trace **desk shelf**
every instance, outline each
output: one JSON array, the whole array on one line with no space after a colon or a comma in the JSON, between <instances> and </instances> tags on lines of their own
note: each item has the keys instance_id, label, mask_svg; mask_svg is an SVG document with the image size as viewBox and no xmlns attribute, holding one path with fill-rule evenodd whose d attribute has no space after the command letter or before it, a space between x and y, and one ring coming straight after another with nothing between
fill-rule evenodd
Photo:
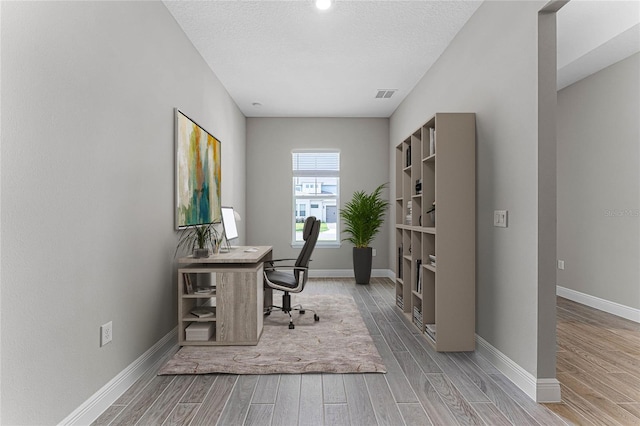
<instances>
[{"instance_id":1,"label":"desk shelf","mask_svg":"<svg viewBox=\"0 0 640 426\"><path fill-rule=\"evenodd\" d=\"M264 300L263 279L263 261L271 259L271 247L260 247L258 252L248 253L238 250L218 256L214 255L204 259L180 258L177 275L178 305L178 342L180 346L191 345L256 345L262 333ZM193 323L214 323L214 335L207 341L186 340L186 328ZM200 318L190 312L197 308L210 309L215 315ZM198 286L214 288L210 293L195 293Z\"/></svg>"},{"instance_id":2,"label":"desk shelf","mask_svg":"<svg viewBox=\"0 0 640 426\"><path fill-rule=\"evenodd\" d=\"M183 344L181 345L198 346L205 346L220 345L220 343L216 341L216 337L215 332L211 339L207 340L208 341L188 340L184 340Z\"/></svg>"},{"instance_id":3,"label":"desk shelf","mask_svg":"<svg viewBox=\"0 0 640 426\"><path fill-rule=\"evenodd\" d=\"M208 307L207 306L200 308L202 309L209 308L205 310L212 311L213 315L211 316L199 316L190 312L193 308L189 310L183 310L184 314L183 313L182 321L191 322L215 322L217 319L217 313L215 307Z\"/></svg>"}]
</instances>

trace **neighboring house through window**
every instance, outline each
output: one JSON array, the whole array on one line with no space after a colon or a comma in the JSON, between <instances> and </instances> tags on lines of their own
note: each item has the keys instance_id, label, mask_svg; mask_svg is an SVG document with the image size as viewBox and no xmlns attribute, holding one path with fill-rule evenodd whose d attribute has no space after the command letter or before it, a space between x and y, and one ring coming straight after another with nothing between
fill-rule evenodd
<instances>
[{"instance_id":1,"label":"neighboring house through window","mask_svg":"<svg viewBox=\"0 0 640 426\"><path fill-rule=\"evenodd\" d=\"M304 241L302 237L302 230L305 219L309 216L314 216L322 221L317 246L339 246L340 242L339 223L339 186L340 156L339 151L316 150L292 151L293 191L293 204L292 245L301 245Z\"/></svg>"}]
</instances>

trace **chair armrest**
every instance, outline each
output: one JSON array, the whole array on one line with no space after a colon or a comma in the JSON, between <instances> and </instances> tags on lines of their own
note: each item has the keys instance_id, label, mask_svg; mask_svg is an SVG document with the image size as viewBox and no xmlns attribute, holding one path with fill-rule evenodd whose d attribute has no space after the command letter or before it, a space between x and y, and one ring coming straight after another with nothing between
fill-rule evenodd
<instances>
[{"instance_id":1,"label":"chair armrest","mask_svg":"<svg viewBox=\"0 0 640 426\"><path fill-rule=\"evenodd\" d=\"M291 261L295 261L298 259L292 258L288 259L281 259L265 260L264 263L272 263L272 264L276 262ZM313 259L309 259L310 263Z\"/></svg>"},{"instance_id":2,"label":"chair armrest","mask_svg":"<svg viewBox=\"0 0 640 426\"><path fill-rule=\"evenodd\" d=\"M272 260L265 260L264 263L265 266L265 270L268 269L272 270L275 269L275 263L279 262L294 261L297 259L274 259ZM278 266L278 267L282 267L287 265L283 265L282 266Z\"/></svg>"},{"instance_id":3,"label":"chair armrest","mask_svg":"<svg viewBox=\"0 0 640 426\"><path fill-rule=\"evenodd\" d=\"M308 271L308 267L297 266L289 265L282 265L284 266L272 267L267 267L263 268L265 272L266 271L286 270L301 271Z\"/></svg>"}]
</instances>

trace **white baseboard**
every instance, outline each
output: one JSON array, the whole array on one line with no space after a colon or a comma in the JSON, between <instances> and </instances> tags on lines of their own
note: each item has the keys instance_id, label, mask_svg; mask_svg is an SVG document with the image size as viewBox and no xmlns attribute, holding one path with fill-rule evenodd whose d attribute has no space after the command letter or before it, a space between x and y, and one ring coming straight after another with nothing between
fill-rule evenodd
<instances>
[{"instance_id":1,"label":"white baseboard","mask_svg":"<svg viewBox=\"0 0 640 426\"><path fill-rule=\"evenodd\" d=\"M309 269L309 277L322 278L327 277L354 278L354 273L352 269L338 269L334 270L324 269ZM371 277L387 277L392 279L396 276L391 270L387 269L372 269Z\"/></svg>"},{"instance_id":2,"label":"white baseboard","mask_svg":"<svg viewBox=\"0 0 640 426\"><path fill-rule=\"evenodd\" d=\"M537 393L536 402L541 403L557 403L561 402L561 391L560 384L558 380L554 378L544 378L542 379L537 379Z\"/></svg>"},{"instance_id":3,"label":"white baseboard","mask_svg":"<svg viewBox=\"0 0 640 426\"><path fill-rule=\"evenodd\" d=\"M171 351L175 351L178 347L177 340L177 327L176 327L104 386L93 395L79 407L58 424L63 425L87 425L92 423L108 408L131 386L148 370L153 367Z\"/></svg>"},{"instance_id":4,"label":"white baseboard","mask_svg":"<svg viewBox=\"0 0 640 426\"><path fill-rule=\"evenodd\" d=\"M635 322L640 324L640 309L637 309L580 292L560 286L557 286L557 295L565 298L591 307Z\"/></svg>"},{"instance_id":5,"label":"white baseboard","mask_svg":"<svg viewBox=\"0 0 640 426\"><path fill-rule=\"evenodd\" d=\"M537 379L530 373L494 347L481 337L476 335L477 348L478 352L520 389L528 395L533 400L539 403L548 402L561 402L560 385L557 379L553 378L547 378Z\"/></svg>"}]
</instances>

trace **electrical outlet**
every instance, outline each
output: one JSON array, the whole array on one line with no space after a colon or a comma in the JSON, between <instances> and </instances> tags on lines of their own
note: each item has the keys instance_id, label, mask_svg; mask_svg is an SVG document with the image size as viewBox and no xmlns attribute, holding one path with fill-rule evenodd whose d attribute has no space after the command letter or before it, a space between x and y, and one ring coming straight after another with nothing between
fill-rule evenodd
<instances>
[{"instance_id":1,"label":"electrical outlet","mask_svg":"<svg viewBox=\"0 0 640 426\"><path fill-rule=\"evenodd\" d=\"M563 270L565 269L564 260L558 260L557 262L557 266L559 270Z\"/></svg>"},{"instance_id":2,"label":"electrical outlet","mask_svg":"<svg viewBox=\"0 0 640 426\"><path fill-rule=\"evenodd\" d=\"M109 322L105 324L100 327L101 332L101 336L100 345L101 347L111 342L113 337L112 332L112 321L109 321Z\"/></svg>"},{"instance_id":3,"label":"electrical outlet","mask_svg":"<svg viewBox=\"0 0 640 426\"><path fill-rule=\"evenodd\" d=\"M372 256L375 257L377 253L375 248L373 248L372 251Z\"/></svg>"}]
</instances>

